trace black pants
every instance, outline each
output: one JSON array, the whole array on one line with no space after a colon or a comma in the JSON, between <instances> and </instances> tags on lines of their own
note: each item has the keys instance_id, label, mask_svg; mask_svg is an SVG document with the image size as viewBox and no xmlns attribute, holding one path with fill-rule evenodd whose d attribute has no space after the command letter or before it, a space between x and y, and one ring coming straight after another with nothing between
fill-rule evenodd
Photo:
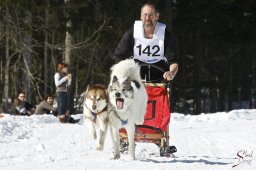
<instances>
[{"instance_id":1,"label":"black pants","mask_svg":"<svg viewBox=\"0 0 256 170\"><path fill-rule=\"evenodd\" d=\"M66 92L59 92L57 93L58 109L58 114L61 115L65 114L68 110L68 93Z\"/></svg>"},{"instance_id":2,"label":"black pants","mask_svg":"<svg viewBox=\"0 0 256 170\"><path fill-rule=\"evenodd\" d=\"M141 65L141 76L142 80L144 80L154 82L161 82L163 80L163 76L164 72L168 71L169 69L169 64L162 60L156 63L150 64L145 63L138 60L134 60ZM155 68L156 67L158 68Z\"/></svg>"}]
</instances>

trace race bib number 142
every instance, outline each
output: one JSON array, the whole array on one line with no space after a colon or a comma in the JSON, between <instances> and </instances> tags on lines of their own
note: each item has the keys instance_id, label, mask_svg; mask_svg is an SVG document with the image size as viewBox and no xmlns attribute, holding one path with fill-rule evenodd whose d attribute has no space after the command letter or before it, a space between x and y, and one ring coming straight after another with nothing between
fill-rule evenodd
<instances>
[{"instance_id":1,"label":"race bib number 142","mask_svg":"<svg viewBox=\"0 0 256 170\"><path fill-rule=\"evenodd\" d=\"M137 53L141 56L142 55L153 56L151 57L156 57L160 56L160 49L159 45L155 45L151 46L149 45L144 48L143 49L141 44L135 47L138 48L139 52Z\"/></svg>"}]
</instances>

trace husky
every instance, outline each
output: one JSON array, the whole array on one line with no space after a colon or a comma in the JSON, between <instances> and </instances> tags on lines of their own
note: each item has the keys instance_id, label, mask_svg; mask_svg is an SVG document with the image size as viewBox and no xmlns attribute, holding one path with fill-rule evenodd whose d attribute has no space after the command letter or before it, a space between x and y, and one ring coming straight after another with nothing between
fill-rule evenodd
<instances>
[{"instance_id":1,"label":"husky","mask_svg":"<svg viewBox=\"0 0 256 170\"><path fill-rule=\"evenodd\" d=\"M144 123L144 116L146 112L147 102L147 98L148 98L144 84L142 82L140 75L140 66L132 59L127 59L118 63L111 68L111 73L110 82L108 88L110 108L109 111L109 121L111 133L112 138L114 147L114 155L113 159L120 159L120 142L119 129L124 128L126 129L128 135L129 149L129 155L132 160L136 159L135 158L135 145L134 141L135 131L135 125L140 125Z\"/></svg>"},{"instance_id":2,"label":"husky","mask_svg":"<svg viewBox=\"0 0 256 170\"><path fill-rule=\"evenodd\" d=\"M89 130L89 134L92 139L97 139L97 143L96 148L98 150L102 150L104 146L104 143L107 129L108 125L108 100L107 89L106 87L102 85L96 84L97 85L88 86L85 92L84 97L83 111L85 124ZM97 134L97 129L99 129Z\"/></svg>"}]
</instances>

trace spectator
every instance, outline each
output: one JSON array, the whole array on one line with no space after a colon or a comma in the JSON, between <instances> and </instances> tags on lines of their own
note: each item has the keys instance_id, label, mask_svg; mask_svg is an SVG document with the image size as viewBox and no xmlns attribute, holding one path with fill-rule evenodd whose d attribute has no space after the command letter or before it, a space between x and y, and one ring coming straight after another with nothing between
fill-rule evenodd
<instances>
[{"instance_id":1,"label":"spectator","mask_svg":"<svg viewBox=\"0 0 256 170\"><path fill-rule=\"evenodd\" d=\"M14 99L13 109L13 113L11 114L16 115L18 115L29 116L33 114L34 112L34 106L24 100L26 99L25 93L21 92L16 99Z\"/></svg>"},{"instance_id":2,"label":"spectator","mask_svg":"<svg viewBox=\"0 0 256 170\"><path fill-rule=\"evenodd\" d=\"M36 108L35 113L37 115L47 114L51 114L55 116L57 116L57 108L55 107L53 107L54 99L53 95L49 94L45 96L43 101L41 102L40 103Z\"/></svg>"},{"instance_id":3,"label":"spectator","mask_svg":"<svg viewBox=\"0 0 256 170\"><path fill-rule=\"evenodd\" d=\"M63 63L59 63L57 67L57 71L54 76L55 83L57 95L58 109L58 113L57 117L59 118L61 122L77 123L80 120L78 119L74 119L69 115L68 100L68 88L71 84L72 79L72 75L67 73L69 72L68 71L67 64Z\"/></svg>"}]
</instances>

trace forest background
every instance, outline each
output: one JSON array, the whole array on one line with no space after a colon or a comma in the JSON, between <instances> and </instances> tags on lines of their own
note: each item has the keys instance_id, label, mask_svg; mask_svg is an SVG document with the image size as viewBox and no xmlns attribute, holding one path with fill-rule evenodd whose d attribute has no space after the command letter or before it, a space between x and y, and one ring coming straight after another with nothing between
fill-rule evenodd
<instances>
[{"instance_id":1,"label":"forest background","mask_svg":"<svg viewBox=\"0 0 256 170\"><path fill-rule=\"evenodd\" d=\"M141 5L147 1L129 0L120 1L115 0L21 0L0 0L0 110L4 112L10 112L11 104L18 92L25 91L28 101L35 105L39 103L46 93L55 93L55 89L53 76L56 71L56 63L65 62L69 64L70 71L73 75L73 81L70 93L72 99L71 108L79 104L81 94L88 84L99 83L108 84L109 78L109 69L114 63L112 56L117 45L125 31L133 25L134 21L139 19ZM180 68L171 88L172 111L187 114L196 114L245 108L256 108L256 55L256 1L250 0L154 0L160 11L160 21L166 24L168 29L176 36Z\"/></svg>"}]
</instances>

